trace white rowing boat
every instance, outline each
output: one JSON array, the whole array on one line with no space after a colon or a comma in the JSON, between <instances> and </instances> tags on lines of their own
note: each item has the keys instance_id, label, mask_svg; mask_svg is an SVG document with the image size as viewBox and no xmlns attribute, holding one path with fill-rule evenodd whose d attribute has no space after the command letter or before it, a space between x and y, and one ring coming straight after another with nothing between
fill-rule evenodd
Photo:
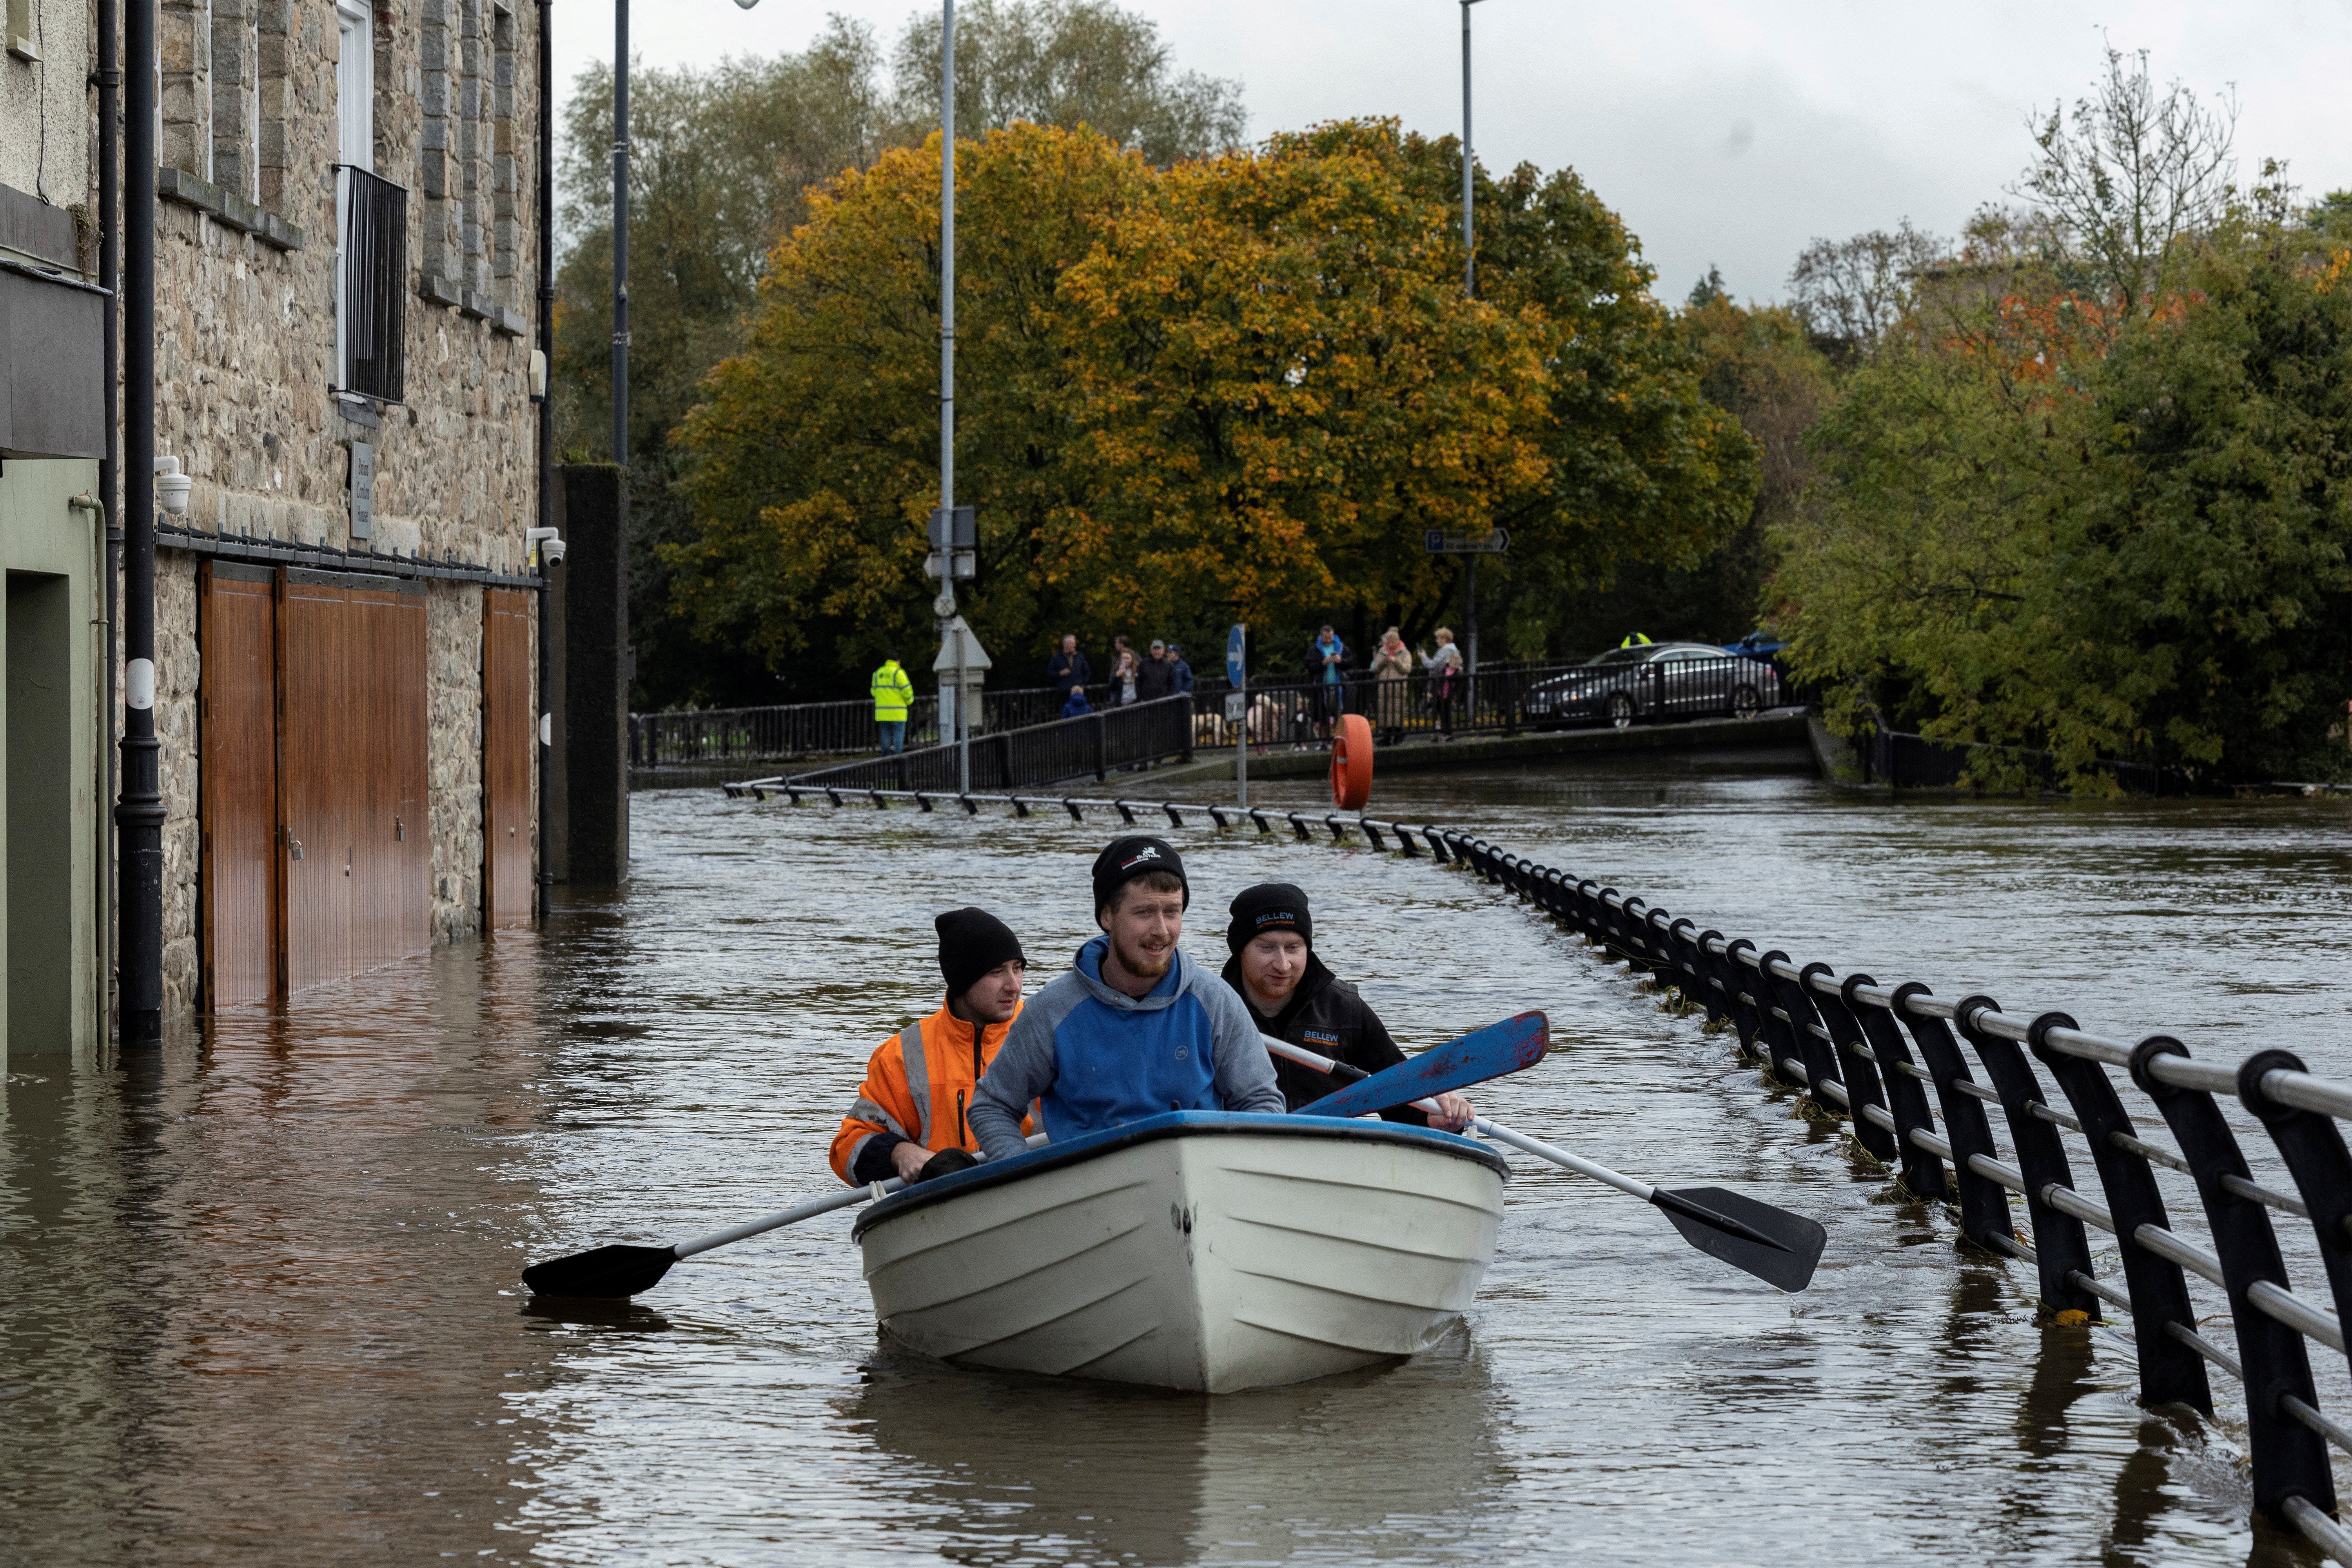
<instances>
[{"instance_id":1,"label":"white rowing boat","mask_svg":"<svg viewBox=\"0 0 2352 1568\"><path fill-rule=\"evenodd\" d=\"M1507 1168L1495 1152L1472 1140L1385 1121L1174 1111L908 1188L872 1205L856 1224L866 1279L884 1330L907 1347L956 1364L1079 1376L1214 1393L1296 1383L1430 1349L1467 1310L1492 1258Z\"/></svg>"}]
</instances>

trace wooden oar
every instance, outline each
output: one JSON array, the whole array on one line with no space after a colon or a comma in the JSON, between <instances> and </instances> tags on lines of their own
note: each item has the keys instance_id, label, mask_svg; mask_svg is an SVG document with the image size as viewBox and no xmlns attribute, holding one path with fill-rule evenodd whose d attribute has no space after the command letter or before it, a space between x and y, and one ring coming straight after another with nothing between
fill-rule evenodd
<instances>
[{"instance_id":1,"label":"wooden oar","mask_svg":"<svg viewBox=\"0 0 2352 1568\"><path fill-rule=\"evenodd\" d=\"M897 1177L820 1198L694 1239L666 1247L609 1245L525 1268L521 1280L536 1296L580 1299L621 1299L652 1289L676 1263L692 1256L831 1212L883 1197L904 1188L906 1181ZM1046 1141L1041 1132L1027 1141L1034 1147Z\"/></svg>"},{"instance_id":2,"label":"wooden oar","mask_svg":"<svg viewBox=\"0 0 2352 1568\"><path fill-rule=\"evenodd\" d=\"M1674 1190L1653 1186L1479 1116L1472 1124L1481 1134L1601 1183L1661 1209L1689 1245L1792 1294L1807 1288L1826 1244L1826 1230L1815 1221L1717 1186ZM1349 1094L1398 1068L1373 1075L1269 1037L1263 1037L1269 1050L1318 1071L1358 1079ZM1426 1112L1439 1114L1433 1100L1411 1102Z\"/></svg>"}]
</instances>

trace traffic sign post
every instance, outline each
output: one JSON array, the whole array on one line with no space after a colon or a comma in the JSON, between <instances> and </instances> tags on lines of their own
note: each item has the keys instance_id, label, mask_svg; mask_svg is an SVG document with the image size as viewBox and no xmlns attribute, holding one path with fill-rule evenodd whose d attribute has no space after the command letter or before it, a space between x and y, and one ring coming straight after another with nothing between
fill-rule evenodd
<instances>
[{"instance_id":1,"label":"traffic sign post","mask_svg":"<svg viewBox=\"0 0 2352 1568\"><path fill-rule=\"evenodd\" d=\"M1226 647L1226 671L1233 690L1226 702L1227 719L1235 724L1237 804L1241 809L1247 809L1246 760L1247 756L1247 704L1245 674L1246 623L1236 623L1229 631Z\"/></svg>"},{"instance_id":2,"label":"traffic sign post","mask_svg":"<svg viewBox=\"0 0 2352 1568\"><path fill-rule=\"evenodd\" d=\"M1465 637L1467 718L1474 729L1477 722L1477 629L1475 615L1475 563L1480 554L1507 552L1510 540L1508 529L1498 527L1483 535L1454 534L1440 530L1426 530L1424 535L1425 552L1432 554L1454 554L1467 557L1465 574Z\"/></svg>"}]
</instances>

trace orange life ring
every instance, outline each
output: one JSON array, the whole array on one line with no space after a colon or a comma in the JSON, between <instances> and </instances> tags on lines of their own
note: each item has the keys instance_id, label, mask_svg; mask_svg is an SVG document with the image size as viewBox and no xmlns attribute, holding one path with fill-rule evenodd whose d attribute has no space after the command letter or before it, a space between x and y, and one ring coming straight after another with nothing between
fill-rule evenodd
<instances>
[{"instance_id":1,"label":"orange life ring","mask_svg":"<svg viewBox=\"0 0 2352 1568\"><path fill-rule=\"evenodd\" d=\"M1333 731L1329 781L1335 804L1342 810L1360 811L1369 803L1372 785L1374 735L1367 718L1360 714L1341 715Z\"/></svg>"}]
</instances>

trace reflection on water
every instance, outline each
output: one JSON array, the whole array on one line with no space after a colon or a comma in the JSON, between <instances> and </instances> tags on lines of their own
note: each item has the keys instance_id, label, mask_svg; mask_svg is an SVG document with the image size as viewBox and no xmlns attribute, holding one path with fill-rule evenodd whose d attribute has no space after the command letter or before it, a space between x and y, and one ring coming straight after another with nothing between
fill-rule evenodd
<instances>
[{"instance_id":1,"label":"reflection on water","mask_svg":"<svg viewBox=\"0 0 2352 1568\"><path fill-rule=\"evenodd\" d=\"M939 1553L967 1562L1058 1556L1079 1562L1246 1563L1323 1557L1362 1562L1421 1554L1433 1531L1455 1535L1449 1550L1488 1552L1499 1544L1484 1522L1506 1489L1490 1377L1465 1334L1402 1367L1347 1374L1302 1386L1214 1397L958 1372L899 1352L877 1353L863 1370L863 1386L840 1405L845 1426L869 1435L879 1459L872 1477L877 1516L910 1513Z\"/></svg>"},{"instance_id":2,"label":"reflection on water","mask_svg":"<svg viewBox=\"0 0 2352 1568\"><path fill-rule=\"evenodd\" d=\"M542 1307L515 1291L522 1260L594 1243L692 1236L826 1188L823 1146L874 1042L933 1005L930 913L978 900L1014 921L1044 979L1087 934L1085 865L1110 827L730 803L698 794L636 800L637 879L624 895L579 898L546 927L320 991L293 1016L237 1017L142 1071L68 1074L56 1058L17 1058L0 1115L0 1563L458 1561L601 1563L1694 1562L2221 1563L2308 1561L2248 1525L2233 1426L2161 1421L2133 1405L2130 1350L2107 1330L2037 1328L2030 1269L1960 1256L1948 1215L1899 1199L1843 1139L1528 910L1426 860L1185 828L1196 955L1217 959L1223 901L1249 880L1297 879L1317 895L1318 949L1416 1047L1529 1005L1550 1012L1559 1051L1539 1068L1480 1092L1491 1112L1650 1176L1744 1186L1824 1221L1832 1246L1811 1292L1780 1299L1682 1247L1649 1210L1520 1161L1491 1275L1466 1328L1430 1356L1303 1387L1211 1399L950 1371L878 1346L845 1213L689 1260L634 1307ZM2326 1071L2350 1068L2347 813L2327 804L1845 805L1798 776L1648 772L1404 781L1380 805L1457 823L1805 956L2071 1010L2124 1033L2169 1025L2210 1055L2286 1043ZM2352 1408L2335 1357L2323 1399Z\"/></svg>"}]
</instances>

